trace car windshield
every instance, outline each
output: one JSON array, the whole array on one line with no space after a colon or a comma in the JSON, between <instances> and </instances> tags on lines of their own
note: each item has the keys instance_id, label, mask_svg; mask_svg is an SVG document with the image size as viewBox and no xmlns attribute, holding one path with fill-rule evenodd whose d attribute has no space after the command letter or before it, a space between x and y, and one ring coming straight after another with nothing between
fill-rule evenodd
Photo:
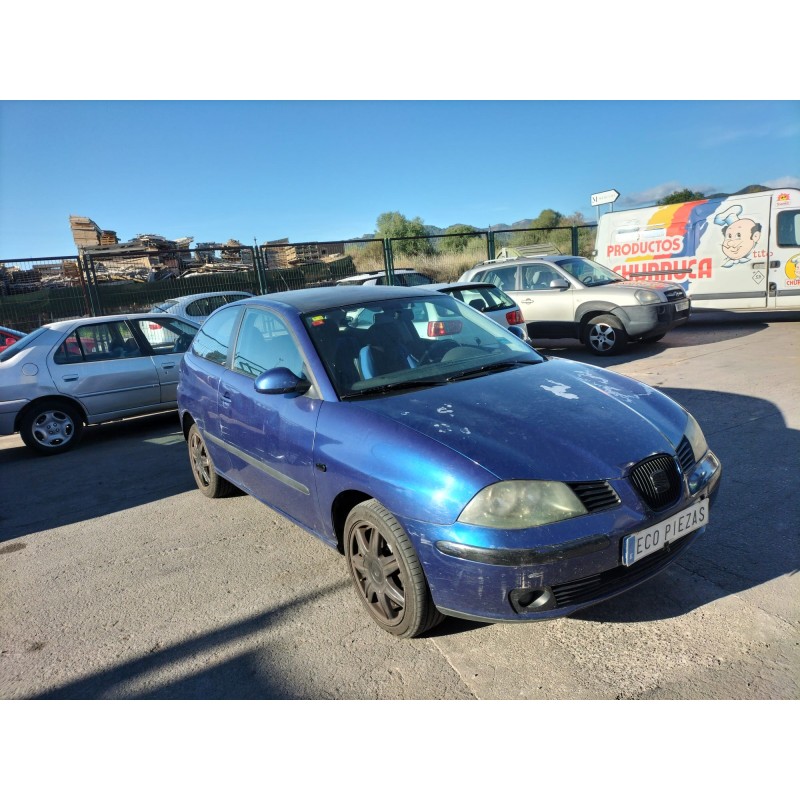
<instances>
[{"instance_id":1,"label":"car windshield","mask_svg":"<svg viewBox=\"0 0 800 800\"><path fill-rule=\"evenodd\" d=\"M372 302L367 304L342 306L305 314L303 321L340 399L352 399L395 391L406 391L479 376L488 372L512 369L544 360L535 350L512 333L503 329L475 309L464 305L448 295L433 293L430 298L413 297Z\"/></svg>"},{"instance_id":2,"label":"car windshield","mask_svg":"<svg viewBox=\"0 0 800 800\"><path fill-rule=\"evenodd\" d=\"M28 347L32 342L48 329L41 327L26 335L4 350L0 355L0 362L4 362L11 358L17 353L23 349Z\"/></svg>"},{"instance_id":3,"label":"car windshield","mask_svg":"<svg viewBox=\"0 0 800 800\"><path fill-rule=\"evenodd\" d=\"M623 282L624 280L620 275L605 267L588 259L577 257L558 259L555 263L585 285L603 285L616 282Z\"/></svg>"}]
</instances>

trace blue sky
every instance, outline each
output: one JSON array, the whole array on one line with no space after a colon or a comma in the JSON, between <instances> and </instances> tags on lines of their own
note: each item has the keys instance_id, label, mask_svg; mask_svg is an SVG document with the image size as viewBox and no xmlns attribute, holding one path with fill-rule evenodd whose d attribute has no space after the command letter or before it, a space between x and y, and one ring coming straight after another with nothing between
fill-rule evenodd
<instances>
[{"instance_id":1,"label":"blue sky","mask_svg":"<svg viewBox=\"0 0 800 800\"><path fill-rule=\"evenodd\" d=\"M786 15L777 0L764 0L745 18L693 0L671 0L668 6L621 0L561 10L502 0L477 14L450 0L404 0L402 7L357 0L325 4L260 4L232 0L211 9L163 0L138 0L135 7L85 0L79 11L67 4L42 0L4 10L4 29L12 31L0 53L0 259L73 254L69 215L86 216L126 241L143 232L202 241L336 240L374 233L378 215L392 210L441 228L460 222L481 228L538 216L544 208L596 218L590 195L615 188L621 196L614 208L644 205L684 186L707 193L733 192L749 184L800 185L800 109L790 55L754 58L744 45L765 46L772 21Z\"/></svg>"},{"instance_id":2,"label":"blue sky","mask_svg":"<svg viewBox=\"0 0 800 800\"><path fill-rule=\"evenodd\" d=\"M733 192L751 183L800 186L800 103L796 101L217 101L0 101L0 259L74 253L68 219L71 214L89 217L125 241L143 232L174 238L191 235L198 241L333 240L372 233L380 213L392 210L440 227L463 222L480 228L535 217L545 208L597 218L589 195L615 188L621 195L614 208L646 204L679 187L706 192Z\"/></svg>"}]
</instances>

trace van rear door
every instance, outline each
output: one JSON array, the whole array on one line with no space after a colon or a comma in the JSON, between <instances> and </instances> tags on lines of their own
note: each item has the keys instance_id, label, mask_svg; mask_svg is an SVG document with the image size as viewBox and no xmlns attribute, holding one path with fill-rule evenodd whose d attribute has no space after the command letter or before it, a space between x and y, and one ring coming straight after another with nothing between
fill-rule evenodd
<instances>
[{"instance_id":1,"label":"van rear door","mask_svg":"<svg viewBox=\"0 0 800 800\"><path fill-rule=\"evenodd\" d=\"M777 191L773 200L769 247L769 307L777 309L800 308L800 192L791 190Z\"/></svg>"}]
</instances>

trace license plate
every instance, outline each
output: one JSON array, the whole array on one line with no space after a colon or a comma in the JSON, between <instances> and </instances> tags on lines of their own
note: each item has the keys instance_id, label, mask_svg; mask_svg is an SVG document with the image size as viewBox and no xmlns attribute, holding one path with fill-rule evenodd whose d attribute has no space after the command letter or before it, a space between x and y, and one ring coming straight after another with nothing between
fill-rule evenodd
<instances>
[{"instance_id":1,"label":"license plate","mask_svg":"<svg viewBox=\"0 0 800 800\"><path fill-rule=\"evenodd\" d=\"M683 311L689 308L689 301L686 299L676 302L676 311L678 312Z\"/></svg>"},{"instance_id":2,"label":"license plate","mask_svg":"<svg viewBox=\"0 0 800 800\"><path fill-rule=\"evenodd\" d=\"M622 561L625 566L630 566L646 556L663 549L666 545L708 524L709 510L709 500L707 498L681 512L670 517L653 526L623 538Z\"/></svg>"}]
</instances>

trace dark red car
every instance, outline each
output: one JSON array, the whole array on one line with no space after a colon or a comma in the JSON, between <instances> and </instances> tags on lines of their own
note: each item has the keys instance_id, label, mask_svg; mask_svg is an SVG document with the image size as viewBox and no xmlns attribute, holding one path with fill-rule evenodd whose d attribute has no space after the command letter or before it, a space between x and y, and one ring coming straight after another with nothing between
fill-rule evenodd
<instances>
[{"instance_id":1,"label":"dark red car","mask_svg":"<svg viewBox=\"0 0 800 800\"><path fill-rule=\"evenodd\" d=\"M26 335L25 333L3 326L0 326L0 352L4 351L7 348Z\"/></svg>"}]
</instances>

